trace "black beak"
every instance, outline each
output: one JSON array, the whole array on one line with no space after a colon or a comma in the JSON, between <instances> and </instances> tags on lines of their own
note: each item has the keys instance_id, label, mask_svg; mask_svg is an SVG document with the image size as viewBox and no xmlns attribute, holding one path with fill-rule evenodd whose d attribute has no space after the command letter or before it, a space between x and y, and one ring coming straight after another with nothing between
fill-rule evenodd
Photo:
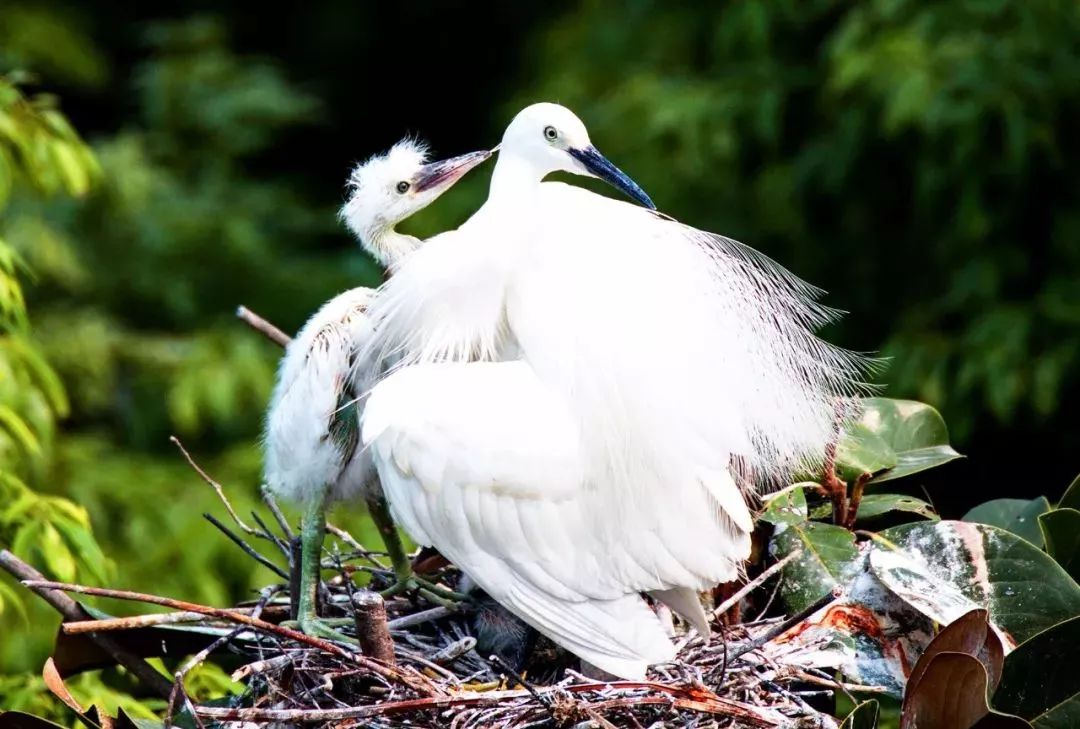
<instances>
[{"instance_id":1,"label":"black beak","mask_svg":"<svg viewBox=\"0 0 1080 729\"><path fill-rule=\"evenodd\" d=\"M424 165L414 179L414 191L421 192L434 188L444 186L448 188L469 171L486 160L492 155L491 151L478 151Z\"/></svg>"},{"instance_id":2,"label":"black beak","mask_svg":"<svg viewBox=\"0 0 1080 729\"><path fill-rule=\"evenodd\" d=\"M655 211L656 206L642 188L601 154L595 147L590 146L583 149L568 148L568 153L583 165L589 173L607 182L644 206Z\"/></svg>"}]
</instances>

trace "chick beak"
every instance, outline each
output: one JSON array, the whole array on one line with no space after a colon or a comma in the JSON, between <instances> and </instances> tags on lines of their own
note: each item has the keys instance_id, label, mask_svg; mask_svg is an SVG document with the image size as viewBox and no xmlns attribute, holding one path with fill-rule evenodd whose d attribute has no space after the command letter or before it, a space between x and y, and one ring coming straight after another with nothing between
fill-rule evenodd
<instances>
[{"instance_id":1,"label":"chick beak","mask_svg":"<svg viewBox=\"0 0 1080 729\"><path fill-rule=\"evenodd\" d=\"M421 168L414 181L414 191L421 192L437 189L441 192L449 188L468 172L491 156L492 151L478 151L427 164Z\"/></svg>"}]
</instances>

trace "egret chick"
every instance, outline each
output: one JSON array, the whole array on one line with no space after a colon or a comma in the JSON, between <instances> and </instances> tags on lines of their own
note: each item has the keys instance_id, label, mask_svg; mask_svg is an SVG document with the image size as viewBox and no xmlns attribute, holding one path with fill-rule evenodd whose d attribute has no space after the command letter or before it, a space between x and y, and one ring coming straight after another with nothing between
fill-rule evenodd
<instances>
[{"instance_id":1,"label":"egret chick","mask_svg":"<svg viewBox=\"0 0 1080 729\"><path fill-rule=\"evenodd\" d=\"M298 624L308 634L341 637L316 618L316 601L327 503L362 495L386 545L399 583L410 576L409 564L390 515L369 456L359 448L359 406L349 375L357 352L373 334L372 325L365 312L374 291L361 287L341 293L318 310L285 349L267 414L264 441L266 487L273 493L303 506ZM470 170L488 158L491 152L475 152L439 162L427 163L424 146L405 139L383 155L375 156L354 168L349 181L350 195L340 214L366 250L391 270L422 241L395 230L395 225L431 204Z\"/></svg>"}]
</instances>

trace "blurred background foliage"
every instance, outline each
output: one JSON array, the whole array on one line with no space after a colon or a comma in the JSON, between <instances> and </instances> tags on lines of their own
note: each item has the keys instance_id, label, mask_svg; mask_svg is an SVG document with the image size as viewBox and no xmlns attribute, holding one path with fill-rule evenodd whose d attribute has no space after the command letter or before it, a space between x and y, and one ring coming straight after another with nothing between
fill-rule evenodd
<instances>
[{"instance_id":1,"label":"blurred background foliage","mask_svg":"<svg viewBox=\"0 0 1080 729\"><path fill-rule=\"evenodd\" d=\"M1080 4L1066 0L867 0L745 0L721 4L639 1L525 4L311 2L279 12L240 2L164 2L137 10L132 3L14 2L0 8L0 536L0 541L52 576L113 584L214 603L235 601L272 578L211 532L200 515L218 505L167 440L175 433L228 489L242 514L255 502L261 469L256 437L279 351L231 318L241 302L292 332L323 300L352 285L377 283L380 273L334 220L350 165L412 132L429 139L442 156L493 145L516 109L536 99L563 102L583 116L597 145L647 189L662 209L689 223L749 242L831 292L827 302L853 312L827 335L845 346L889 355L885 393L937 405L953 430L952 442L970 458L925 479L930 496L947 517L995 496L1049 493L1076 473L1080 295ZM0 678L0 700L32 696L56 620L0 577L0 636ZM456 225L483 200L488 170L473 175L410 226L421 235ZM86 692L117 690L95 678Z\"/></svg>"}]
</instances>

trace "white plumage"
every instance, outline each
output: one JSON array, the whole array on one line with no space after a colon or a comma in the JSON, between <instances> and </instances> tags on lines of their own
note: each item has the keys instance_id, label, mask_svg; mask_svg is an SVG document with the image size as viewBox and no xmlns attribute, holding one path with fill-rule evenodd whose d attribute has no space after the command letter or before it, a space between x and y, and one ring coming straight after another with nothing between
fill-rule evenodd
<instances>
[{"instance_id":1,"label":"white plumage","mask_svg":"<svg viewBox=\"0 0 1080 729\"><path fill-rule=\"evenodd\" d=\"M264 438L266 484L273 493L294 502L304 502L330 488L329 497L338 501L357 496L367 482L376 487L367 456L359 451L356 400L350 380L357 352L369 342L373 329L366 310L375 291L360 287L346 291L327 302L312 316L286 348L268 410ZM416 237L396 232L395 225L431 204L469 170L489 156L485 151L429 164L425 145L406 138L387 151L356 166L349 179L349 196L340 216L368 252L390 269L422 243ZM408 185L403 193L397 186Z\"/></svg>"},{"instance_id":2,"label":"white plumage","mask_svg":"<svg viewBox=\"0 0 1080 729\"><path fill-rule=\"evenodd\" d=\"M433 545L518 616L591 663L618 676L641 677L647 665L672 657L672 646L638 592L652 592L705 631L708 625L694 593L735 577L750 549L751 514L732 473L733 460L749 463L760 477L780 479L798 465L820 459L835 425L834 402L858 389L859 358L816 339L812 330L833 315L813 301L817 291L754 251L631 205L541 178L555 169L599 175L647 202L594 150L580 121L564 108L542 103L522 111L506 131L487 203L456 232L444 234L408 259L371 304L377 334L364 356L393 354L409 365L373 388L363 429L396 518L416 540Z\"/></svg>"},{"instance_id":3,"label":"white plumage","mask_svg":"<svg viewBox=\"0 0 1080 729\"><path fill-rule=\"evenodd\" d=\"M272 493L304 506L303 551L298 620L304 631L336 638L342 637L321 625L315 617L315 599L327 502L363 496L383 536L400 582L409 573L409 566L388 515L368 453L359 447L359 408L351 374L358 351L372 338L372 324L365 312L374 291L363 287L346 291L323 305L286 347L267 414L264 436L264 469L266 486ZM385 153L356 166L349 180L350 196L340 215L368 251L390 268L420 245L419 239L395 231L395 225L434 201L468 171L491 155L485 151L428 164L424 146L406 139Z\"/></svg>"},{"instance_id":4,"label":"white plumage","mask_svg":"<svg viewBox=\"0 0 1080 729\"><path fill-rule=\"evenodd\" d=\"M359 287L342 293L327 302L310 318L287 346L281 362L267 417L264 439L265 478L268 488L276 495L295 503L303 502L322 492L329 485L329 498L338 501L356 497L374 476L368 455L358 448L356 434L354 396L349 388L349 374L357 351L370 337L373 330L366 311L374 292L371 288Z\"/></svg>"}]
</instances>

